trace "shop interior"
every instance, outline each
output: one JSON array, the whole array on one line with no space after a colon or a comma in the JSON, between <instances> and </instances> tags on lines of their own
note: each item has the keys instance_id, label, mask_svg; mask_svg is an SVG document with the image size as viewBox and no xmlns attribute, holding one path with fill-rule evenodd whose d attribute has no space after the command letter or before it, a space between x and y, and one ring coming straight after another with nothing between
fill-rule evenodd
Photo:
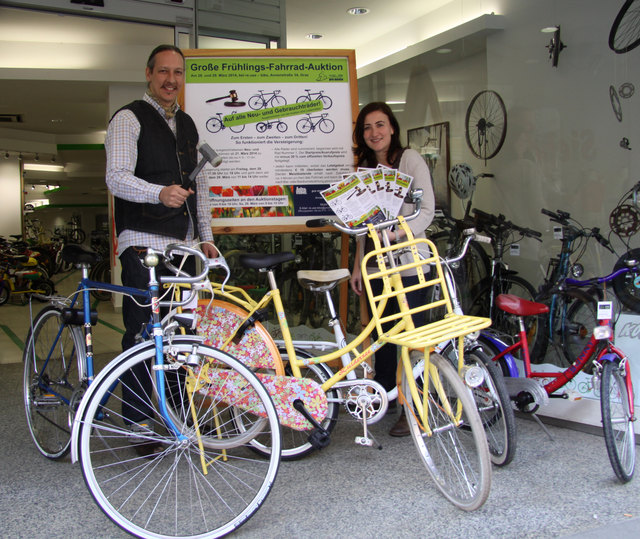
<instances>
[{"instance_id":1,"label":"shop interior","mask_svg":"<svg viewBox=\"0 0 640 539\"><path fill-rule=\"evenodd\" d=\"M110 262L100 277L110 280L115 272L109 196L104 180L106 124L122 105L141 96L146 84L141 74L149 52L157 43L174 43L186 50L255 49L354 50L358 106L374 101L386 101L400 121L402 143L420 152L430 168L438 212L428 231L445 251L463 220L495 235L493 246L482 243L476 284L490 275L499 222L507 230L499 256L504 272L528 283L534 300L554 276L560 261L566 264L566 276L581 279L607 275L637 252L640 227L639 129L640 101L635 74L640 72L640 50L610 42L623 0L540 0L532 3L515 0L366 0L354 15L341 0L238 0L225 2L150 0L122 2L0 0L0 235L11 242L19 236L34 245L59 241L84 244L100 251ZM239 258L243 253L293 251L297 258L284 266L278 281L297 336L316 340L326 338L329 312L296 282L299 269L334 269L352 264L355 243L334 232L310 233L304 229L274 233L256 233L216 233L216 242L232 270L232 279L257 299L267 290L266 274L241 267ZM523 430L530 441L545 436L540 452L545 452L553 434L568 448L572 447L561 426L577 430L587 441L602 429L599 388L593 386L591 373L581 373L571 387L568 399L552 399L540 414L548 428L528 420ZM631 356L640 351L640 303L633 294L625 301L614 294L598 298L612 301L616 341ZM22 334L14 322L25 325L28 307L17 293L0 310L0 324L8 342L0 356L0 364L20 364ZM333 291L349 336L358 334L363 307L345 283ZM589 509L589 517L571 519L557 528L562 536L599 526L598 511ZM622 517L608 507L604 520L611 525L630 519L637 532L638 503L629 505ZM563 340L557 353L543 352L539 362L564 368L569 344ZM99 299L110 309L109 324L118 326L120 303L109 294ZM477 532L479 537L518 536L520 528L502 523L504 534L495 529ZM526 530L527 536L556 536L552 524ZM460 293L464 308L473 307L477 290ZM630 358L635 386L640 389L640 361ZM562 237L569 229L583 234L570 248ZM96 336L116 350L121 336ZM64 283L65 272L56 267L50 280ZM277 319L273 312L266 328L277 332ZM602 487L623 505L610 482ZM407 536L421 535L418 529L405 525ZM260 529L250 527L246 537L260 537ZM292 535L310 536L308 531L293 527ZM462 180L463 186L451 184L452 173ZM5 308L11 308L11 321L2 317ZM552 515L550 522L561 521L563 515ZM603 447L597 459L607 461ZM455 534L449 523L440 528ZM553 488L563 489L556 476ZM535 465L527 471L535 479ZM337 536L347 536L343 526Z\"/></svg>"}]
</instances>

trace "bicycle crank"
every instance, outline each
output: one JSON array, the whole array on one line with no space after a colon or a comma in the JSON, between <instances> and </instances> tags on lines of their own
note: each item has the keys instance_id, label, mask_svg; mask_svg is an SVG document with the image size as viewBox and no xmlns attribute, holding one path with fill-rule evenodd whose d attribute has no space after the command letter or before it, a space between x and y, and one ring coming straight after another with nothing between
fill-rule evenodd
<instances>
[{"instance_id":1,"label":"bicycle crank","mask_svg":"<svg viewBox=\"0 0 640 539\"><path fill-rule=\"evenodd\" d=\"M362 421L366 419L366 424L373 424L377 422L386 414L388 407L388 400L387 393L381 384L372 380L364 379L356 380L344 380L335 384L333 388L346 388L343 404L350 415L358 421Z\"/></svg>"}]
</instances>

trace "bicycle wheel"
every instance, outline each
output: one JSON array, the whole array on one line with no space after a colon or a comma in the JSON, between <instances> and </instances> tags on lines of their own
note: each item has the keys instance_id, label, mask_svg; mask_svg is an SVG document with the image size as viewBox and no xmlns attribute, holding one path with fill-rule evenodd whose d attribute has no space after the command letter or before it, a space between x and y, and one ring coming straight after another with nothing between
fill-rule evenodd
<instances>
[{"instance_id":1,"label":"bicycle wheel","mask_svg":"<svg viewBox=\"0 0 640 539\"><path fill-rule=\"evenodd\" d=\"M70 242L80 244L84 242L86 238L86 234L83 229L76 228L71 231L69 235L69 240Z\"/></svg>"},{"instance_id":2,"label":"bicycle wheel","mask_svg":"<svg viewBox=\"0 0 640 539\"><path fill-rule=\"evenodd\" d=\"M320 120L318 127L319 127L320 131L327 134L333 132L335 125L333 121L325 118L325 119Z\"/></svg>"},{"instance_id":3,"label":"bicycle wheel","mask_svg":"<svg viewBox=\"0 0 640 539\"><path fill-rule=\"evenodd\" d=\"M214 117L209 119L206 123L206 128L209 132L214 133L216 133L222 130L224 126L222 122L219 118Z\"/></svg>"},{"instance_id":4,"label":"bicycle wheel","mask_svg":"<svg viewBox=\"0 0 640 539\"><path fill-rule=\"evenodd\" d=\"M265 107L266 103L264 99L261 95L254 95L249 98L248 103L249 107L254 110L258 110Z\"/></svg>"},{"instance_id":5,"label":"bicycle wheel","mask_svg":"<svg viewBox=\"0 0 640 539\"><path fill-rule=\"evenodd\" d=\"M574 363L590 339L594 328L598 325L596 300L587 294L578 294L570 304L567 315L567 322L564 326L560 336L562 349L568 363L570 364Z\"/></svg>"},{"instance_id":6,"label":"bicycle wheel","mask_svg":"<svg viewBox=\"0 0 640 539\"><path fill-rule=\"evenodd\" d=\"M624 367L617 362L605 361L603 367L601 386L601 409L603 428L606 446L610 461L616 475L622 482L629 482L633 476L635 465L635 439L633 418L630 409L630 396L627 392L626 383L627 374Z\"/></svg>"},{"instance_id":7,"label":"bicycle wheel","mask_svg":"<svg viewBox=\"0 0 640 539\"><path fill-rule=\"evenodd\" d=\"M90 270L89 279L94 281L111 283L111 271L110 260L106 259L101 261ZM99 301L107 301L111 299L111 292L103 290L94 289L90 291L92 296Z\"/></svg>"},{"instance_id":8,"label":"bicycle wheel","mask_svg":"<svg viewBox=\"0 0 640 539\"><path fill-rule=\"evenodd\" d=\"M465 121L465 135L468 147L476 157L485 161L494 157L500 150L506 137L507 123L506 109L503 100L497 92L490 90L484 90L475 95L472 99L467 109Z\"/></svg>"},{"instance_id":9,"label":"bicycle wheel","mask_svg":"<svg viewBox=\"0 0 640 539\"><path fill-rule=\"evenodd\" d=\"M288 126L285 122L281 121L279 121L276 125L276 127L278 131L283 133L287 131L288 127Z\"/></svg>"},{"instance_id":10,"label":"bicycle wheel","mask_svg":"<svg viewBox=\"0 0 640 539\"><path fill-rule=\"evenodd\" d=\"M640 313L640 272L633 270L616 277L613 281L613 287L616 295L621 302L630 310ZM620 269L627 267L626 260L640 260L640 247L629 251L619 258L613 268L614 272Z\"/></svg>"},{"instance_id":11,"label":"bicycle wheel","mask_svg":"<svg viewBox=\"0 0 640 539\"><path fill-rule=\"evenodd\" d=\"M9 281L4 280L0 282L0 306L6 304L9 300L11 293L11 286Z\"/></svg>"},{"instance_id":12,"label":"bicycle wheel","mask_svg":"<svg viewBox=\"0 0 640 539\"><path fill-rule=\"evenodd\" d=\"M268 126L265 122L258 122L256 125L256 129L258 133L263 133L267 130Z\"/></svg>"},{"instance_id":13,"label":"bicycle wheel","mask_svg":"<svg viewBox=\"0 0 640 539\"><path fill-rule=\"evenodd\" d=\"M281 458L286 461L297 460L302 458L316 449L309 441L310 431L301 431L281 425L282 437L282 447ZM337 420L339 409L339 391L331 390L327 393L328 401L328 408L327 415L321 425L327 432L331 433ZM333 374L325 364L308 365L302 369L302 377L313 380L319 384L326 382ZM250 447L260 455L267 456L271 454L271 448L263 436L259 434L251 443ZM251 428L251 423L247 423L246 415L236 417L236 423L239 431L243 432ZM288 363L288 357L284 348L279 351L286 365L284 370L288 376L293 376ZM313 356L303 351L296 350L297 358L308 358Z\"/></svg>"},{"instance_id":14,"label":"bicycle wheel","mask_svg":"<svg viewBox=\"0 0 640 539\"><path fill-rule=\"evenodd\" d=\"M467 314L492 318L492 329L505 335L514 336L519 332L519 324L516 316L507 313L495 307L495 299L498 294L512 294L533 302L536 293L534 287L524 279L516 275L507 274L500 277L494 291L493 306L491 302L492 280L488 278L480 282L471 293L472 298ZM530 351L538 331L537 319L533 317L526 317L525 322Z\"/></svg>"},{"instance_id":15,"label":"bicycle wheel","mask_svg":"<svg viewBox=\"0 0 640 539\"><path fill-rule=\"evenodd\" d=\"M306 118L303 118L296 123L296 128L300 133L305 134L309 133L312 129L313 125L310 119Z\"/></svg>"},{"instance_id":16,"label":"bicycle wheel","mask_svg":"<svg viewBox=\"0 0 640 539\"><path fill-rule=\"evenodd\" d=\"M283 96L279 95L274 95L272 99L271 100L271 106L274 107L283 106L287 104L286 100Z\"/></svg>"},{"instance_id":17,"label":"bicycle wheel","mask_svg":"<svg viewBox=\"0 0 640 539\"><path fill-rule=\"evenodd\" d=\"M640 2L633 0L626 0L613 22L609 35L608 42L610 49L619 54L625 53L630 51L637 47L640 43Z\"/></svg>"},{"instance_id":18,"label":"bicycle wheel","mask_svg":"<svg viewBox=\"0 0 640 539\"><path fill-rule=\"evenodd\" d=\"M193 407L189 402L184 408L187 412L176 424L180 434L175 435L161 418L158 399L146 399L154 414L146 440L160 443L163 451L152 459L137 456L133 449L141 434L133 438L120 413L122 375L133 369L138 378L156 387L158 372L151 369L156 350L150 342L130 349L109 364L90 387L83 404L78 436L78 450L84 479L96 503L115 524L139 537L220 537L238 528L256 512L268 495L278 470L280 454L280 434L277 413L266 390L251 371L234 358L191 337L176 337L164 348L165 364L171 364L174 358L182 357L196 364L186 376L188 385L195 389ZM253 458L244 434L234 430L228 408L242 408L244 414L253 418L262 417L260 436L269 437L272 452L268 459ZM217 436L221 445L214 449L211 443ZM199 447L198 439L210 442ZM197 436L197 426L203 437Z\"/></svg>"},{"instance_id":19,"label":"bicycle wheel","mask_svg":"<svg viewBox=\"0 0 640 539\"><path fill-rule=\"evenodd\" d=\"M491 483L491 462L487 442L473 397L449 362L438 354L433 353L429 356L431 365L427 379L429 383L417 388L412 375L403 371L402 388L406 400L405 409L411 432L419 454L437 487L450 502L461 509L469 511L479 508L487 499Z\"/></svg>"},{"instance_id":20,"label":"bicycle wheel","mask_svg":"<svg viewBox=\"0 0 640 539\"><path fill-rule=\"evenodd\" d=\"M465 365L477 365L483 370L484 380L480 386L472 389L476 404L486 435L492 462L499 467L509 464L514 459L516 448L516 430L515 415L501 370L479 346L465 351ZM442 351L443 357L447 358L456 369L458 363L457 346L450 342Z\"/></svg>"},{"instance_id":21,"label":"bicycle wheel","mask_svg":"<svg viewBox=\"0 0 640 539\"><path fill-rule=\"evenodd\" d=\"M38 313L28 334L23 355L24 370L23 381L24 404L28 428L35 445L44 456L51 459L58 459L66 455L69 449L71 433L70 420L77 402L77 395L82 391L78 366L83 348L83 339L77 328L64 324L62 317L61 310L53 306L47 306Z\"/></svg>"},{"instance_id":22,"label":"bicycle wheel","mask_svg":"<svg viewBox=\"0 0 640 539\"><path fill-rule=\"evenodd\" d=\"M55 285L51 280L47 279L38 279L38 280L31 282L31 288L33 291L33 293L26 294L27 297L34 297L37 301L42 302L47 302L51 296L55 293Z\"/></svg>"}]
</instances>

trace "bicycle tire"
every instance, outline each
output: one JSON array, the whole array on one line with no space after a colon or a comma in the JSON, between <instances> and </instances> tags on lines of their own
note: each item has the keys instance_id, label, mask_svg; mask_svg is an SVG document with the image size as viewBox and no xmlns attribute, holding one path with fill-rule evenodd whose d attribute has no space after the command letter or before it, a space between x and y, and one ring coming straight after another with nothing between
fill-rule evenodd
<instances>
[{"instance_id":1,"label":"bicycle tire","mask_svg":"<svg viewBox=\"0 0 640 539\"><path fill-rule=\"evenodd\" d=\"M263 108L266 107L266 103L263 97L259 95L254 95L249 98L248 103L249 107L254 110L258 110Z\"/></svg>"},{"instance_id":2,"label":"bicycle tire","mask_svg":"<svg viewBox=\"0 0 640 539\"><path fill-rule=\"evenodd\" d=\"M24 404L28 428L32 439L40 453L50 459L59 459L65 456L69 451L71 436L70 419L73 415L77 401L74 397L81 388L82 383L78 367L80 360L79 354L83 351L83 338L78 329L63 323L61 310L53 306L46 306L36 316L27 337L23 354L23 388Z\"/></svg>"},{"instance_id":3,"label":"bicycle tire","mask_svg":"<svg viewBox=\"0 0 640 539\"><path fill-rule=\"evenodd\" d=\"M491 461L486 436L473 398L456 371L448 361L438 354L432 353L430 357L431 368L428 377L430 387L441 387L441 391L430 391L424 394L424 386L416 387L412 372L409 376L403 369L402 388L405 400L405 411L413 439L420 456L436 486L447 499L458 508L467 511L475 510L483 505L489 494L491 483ZM444 410L460 407L460 422L456 423ZM420 413L426 404L427 424L431 434L427 434ZM415 403L412 387L420 399L419 403Z\"/></svg>"},{"instance_id":4,"label":"bicycle tire","mask_svg":"<svg viewBox=\"0 0 640 539\"><path fill-rule=\"evenodd\" d=\"M212 133L216 133L222 130L224 126L222 121L218 118L215 117L211 118L206 122L205 126L207 130L208 131Z\"/></svg>"},{"instance_id":5,"label":"bicycle tire","mask_svg":"<svg viewBox=\"0 0 640 539\"><path fill-rule=\"evenodd\" d=\"M81 244L85 241L86 237L86 233L81 229L74 229L70 232L69 237L69 241L73 243L80 244Z\"/></svg>"},{"instance_id":6,"label":"bicycle tire","mask_svg":"<svg viewBox=\"0 0 640 539\"><path fill-rule=\"evenodd\" d=\"M616 16L610 30L608 41L610 49L619 54L625 53L630 51L637 47L640 43L640 26L639 22L640 12L640 3L635 0L626 0L622 7Z\"/></svg>"},{"instance_id":7,"label":"bicycle tire","mask_svg":"<svg viewBox=\"0 0 640 539\"><path fill-rule=\"evenodd\" d=\"M258 133L263 133L267 130L268 126L265 122L258 122L256 125L256 129Z\"/></svg>"},{"instance_id":8,"label":"bicycle tire","mask_svg":"<svg viewBox=\"0 0 640 539\"><path fill-rule=\"evenodd\" d=\"M325 118L319 121L318 126L321 132L327 134L331 133L335 129L335 125L333 121Z\"/></svg>"},{"instance_id":9,"label":"bicycle tire","mask_svg":"<svg viewBox=\"0 0 640 539\"><path fill-rule=\"evenodd\" d=\"M281 121L279 121L276 125L277 130L282 133L286 132L288 128L288 126L285 122Z\"/></svg>"},{"instance_id":10,"label":"bicycle tire","mask_svg":"<svg viewBox=\"0 0 640 539\"><path fill-rule=\"evenodd\" d=\"M49 279L38 279L38 280L31 282L31 288L33 292L26 295L29 297L33 297L37 301L43 303L49 301L49 298L55 294L55 286L53 282Z\"/></svg>"},{"instance_id":11,"label":"bicycle tire","mask_svg":"<svg viewBox=\"0 0 640 539\"><path fill-rule=\"evenodd\" d=\"M634 474L636 449L635 442L634 423L630 408L630 400L626 386L626 379L627 373L619 363L610 361L605 361L603 366L600 397L603 428L605 442L610 462L616 475L621 482L625 483L631 480Z\"/></svg>"},{"instance_id":12,"label":"bicycle tire","mask_svg":"<svg viewBox=\"0 0 640 539\"><path fill-rule=\"evenodd\" d=\"M613 279L613 287L616 295L623 305L632 311L640 313L640 271L629 271ZM636 248L630 250L618 259L613 268L614 272L620 269L627 267L626 260L633 259L640 260L640 248Z\"/></svg>"},{"instance_id":13,"label":"bicycle tire","mask_svg":"<svg viewBox=\"0 0 640 539\"><path fill-rule=\"evenodd\" d=\"M304 118L299 120L296 124L296 128L300 133L305 134L309 133L312 130L313 126L312 122L308 118Z\"/></svg>"},{"instance_id":14,"label":"bicycle tire","mask_svg":"<svg viewBox=\"0 0 640 539\"><path fill-rule=\"evenodd\" d=\"M217 430L230 428L226 379L236 379L253 403L245 406L245 414L267 417L262 436L270 432L272 453L267 460L254 458L245 443L227 444L226 450L203 447L202 462L194 422L188 415L177 426L185 437L181 440L167 430L159 412L156 399L149 399L156 415L150 422L155 426L146 438L162 444L163 450L151 460L134 456L131 433L124 423L120 413L119 380L128 369L141 368L156 386L155 374L150 365L156 355L153 343L144 343L122 354L108 365L90 387L78 423L78 452L84 479L94 499L103 512L119 527L139 537L220 537L238 528L256 512L267 497L278 471L280 456L280 433L277 413L266 389L250 370L228 354L204 345L201 339L186 336L176 337L165 345L164 352L198 358L199 366L193 380L200 394L208 396L207 405L194 410L201 429ZM227 442L233 441L233 430L224 433ZM203 473L203 461L209 467L207 475Z\"/></svg>"},{"instance_id":15,"label":"bicycle tire","mask_svg":"<svg viewBox=\"0 0 640 539\"><path fill-rule=\"evenodd\" d=\"M594 326L597 324L596 315L595 299L587 293L579 289L568 289L551 296L546 295L537 298L536 301L548 305L550 309L549 313L531 317L537 319L538 329L534 343L529 342L531 358L533 363L550 362L555 363L564 368L572 364L581 352L589 339ZM549 348L554 352L554 357L549 357ZM551 319L554 327L549 327Z\"/></svg>"},{"instance_id":16,"label":"bicycle tire","mask_svg":"<svg viewBox=\"0 0 640 539\"><path fill-rule=\"evenodd\" d=\"M4 305L9 301L11 293L11 286L9 282L5 280L0 282L0 306Z\"/></svg>"},{"instance_id":17,"label":"bicycle tire","mask_svg":"<svg viewBox=\"0 0 640 539\"><path fill-rule=\"evenodd\" d=\"M286 105L287 103L286 99L283 96L279 95L274 95L270 102L271 107L277 107Z\"/></svg>"},{"instance_id":18,"label":"bicycle tire","mask_svg":"<svg viewBox=\"0 0 640 539\"><path fill-rule=\"evenodd\" d=\"M466 111L465 124L465 136L467 144L473 155L486 161L494 157L501 149L506 137L507 127L507 115L504 103L499 94L492 90L483 90L473 97Z\"/></svg>"},{"instance_id":19,"label":"bicycle tire","mask_svg":"<svg viewBox=\"0 0 640 539\"><path fill-rule=\"evenodd\" d=\"M282 443L281 458L285 461L299 460L317 449L309 442L310 431L300 431L281 425ZM320 424L327 433L331 433L337 421L339 409L338 401L339 393L334 389L327 392L328 402L328 409L326 418ZM302 370L302 377L311 379L321 385L333 376L333 372L324 364L307 365ZM271 451L269 445L265 443L262 436L257 436L252 442L250 447L257 453L265 457L269 455ZM288 357L285 349L280 349L282 360L286 363L285 372L287 376L293 376L288 364ZM238 430L243 431L250 427L240 418L236 418ZM295 350L298 358L308 358L313 357L303 350Z\"/></svg>"},{"instance_id":20,"label":"bicycle tire","mask_svg":"<svg viewBox=\"0 0 640 539\"><path fill-rule=\"evenodd\" d=\"M484 376L484 382L479 386L471 389L475 399L487 440L492 463L498 466L504 466L510 463L515 456L517 441L515 415L501 369L483 350L476 346L465 351L465 365L476 365L482 369ZM456 369L458 364L457 343L449 342L442 352L443 357L447 358Z\"/></svg>"},{"instance_id":21,"label":"bicycle tire","mask_svg":"<svg viewBox=\"0 0 640 539\"><path fill-rule=\"evenodd\" d=\"M111 271L110 260L106 259L99 262L91 268L89 275L90 280L101 282L111 283ZM90 292L93 297L99 301L109 301L111 298L111 292L106 290L92 289Z\"/></svg>"}]
</instances>

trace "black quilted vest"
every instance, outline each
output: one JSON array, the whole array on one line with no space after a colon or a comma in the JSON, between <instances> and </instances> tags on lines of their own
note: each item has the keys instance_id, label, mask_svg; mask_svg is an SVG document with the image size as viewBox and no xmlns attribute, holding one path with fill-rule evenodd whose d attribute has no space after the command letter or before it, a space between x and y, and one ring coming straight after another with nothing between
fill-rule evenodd
<instances>
[{"instance_id":1,"label":"black quilted vest","mask_svg":"<svg viewBox=\"0 0 640 539\"><path fill-rule=\"evenodd\" d=\"M176 137L173 133L163 117L148 102L137 100L119 110L129 109L135 114L141 126L138 142L138 157L134 175L146 181L160 185L187 184L189 175L197 165L197 151L198 133L193 121L184 111L178 110L176 116ZM193 220L194 236L198 236L196 194L189 196L185 204L179 208L168 208L159 201L155 204L131 202L114 196L115 221L117 234L126 229L172 237L185 240L190 216ZM190 188L196 192L195 182Z\"/></svg>"}]
</instances>

